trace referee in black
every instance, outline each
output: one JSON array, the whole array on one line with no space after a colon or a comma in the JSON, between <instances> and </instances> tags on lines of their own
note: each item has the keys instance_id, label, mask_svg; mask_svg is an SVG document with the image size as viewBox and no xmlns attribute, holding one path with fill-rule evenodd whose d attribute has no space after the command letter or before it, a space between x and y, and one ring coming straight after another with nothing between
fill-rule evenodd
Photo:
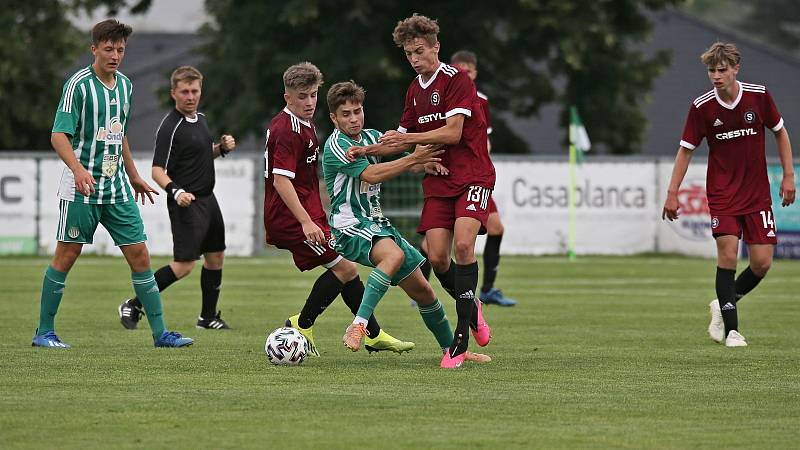
<instances>
[{"instance_id":1,"label":"referee in black","mask_svg":"<svg viewBox=\"0 0 800 450\"><path fill-rule=\"evenodd\" d=\"M235 148L235 139L229 135L222 135L219 144L214 143L204 114L197 111L201 96L203 76L195 67L183 66L175 70L171 76L171 95L175 102L175 108L163 118L157 131L152 171L152 177L167 193L167 202L173 238L173 261L157 270L154 277L161 292L178 280L190 274L197 260L203 255L204 261L201 275L202 307L196 328L213 329L228 329L228 325L221 319L217 306L220 292L225 245L225 230L223 218L213 191L215 180L214 158L226 155ZM126 329L135 329L143 313L142 305L137 297L122 302L118 309L121 322Z\"/></svg>"}]
</instances>

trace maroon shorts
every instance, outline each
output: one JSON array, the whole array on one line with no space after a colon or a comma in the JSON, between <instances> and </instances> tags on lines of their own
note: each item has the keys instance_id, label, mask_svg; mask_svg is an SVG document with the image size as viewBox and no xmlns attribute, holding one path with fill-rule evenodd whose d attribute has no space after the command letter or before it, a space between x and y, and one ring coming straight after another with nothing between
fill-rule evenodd
<instances>
[{"instance_id":1,"label":"maroon shorts","mask_svg":"<svg viewBox=\"0 0 800 450\"><path fill-rule=\"evenodd\" d=\"M301 234L293 239L287 239L285 236L278 240L271 240L269 243L279 248L289 250L292 254L294 263L299 270L304 271L310 270L320 266L331 268L343 258L333 250L332 239L330 228L327 222L319 221L314 221L322 230L325 236L326 244L315 244L305 240L305 236Z\"/></svg>"},{"instance_id":2,"label":"maroon shorts","mask_svg":"<svg viewBox=\"0 0 800 450\"><path fill-rule=\"evenodd\" d=\"M764 210L742 215L714 215L712 211L711 221L712 233L714 238L724 235L734 235L743 240L748 244L767 244L776 245L777 241L776 230L772 208L767 208Z\"/></svg>"},{"instance_id":3,"label":"maroon shorts","mask_svg":"<svg viewBox=\"0 0 800 450\"><path fill-rule=\"evenodd\" d=\"M492 189L480 186L468 186L462 194L452 197L431 197L425 198L419 225L416 232L423 234L428 230L438 228L453 230L457 218L464 217L472 217L481 223L479 234L485 234L489 211L489 206Z\"/></svg>"},{"instance_id":4,"label":"maroon shorts","mask_svg":"<svg viewBox=\"0 0 800 450\"><path fill-rule=\"evenodd\" d=\"M489 202L488 210L488 214L499 213L495 202L493 199L493 197L490 197Z\"/></svg>"}]
</instances>

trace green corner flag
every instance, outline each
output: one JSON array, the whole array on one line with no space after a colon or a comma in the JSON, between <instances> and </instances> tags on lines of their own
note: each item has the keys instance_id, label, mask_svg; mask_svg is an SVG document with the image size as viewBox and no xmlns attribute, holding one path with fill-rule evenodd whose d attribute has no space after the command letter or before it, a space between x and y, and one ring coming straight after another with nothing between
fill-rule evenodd
<instances>
[{"instance_id":1,"label":"green corner flag","mask_svg":"<svg viewBox=\"0 0 800 450\"><path fill-rule=\"evenodd\" d=\"M574 261L576 257L575 246L576 248L576 202L577 166L583 162L583 154L589 150L591 145L588 135L585 128L582 123L576 107L570 106L570 113L569 142L569 166L570 178L569 182L568 229L568 247L567 251L569 260Z\"/></svg>"},{"instance_id":2,"label":"green corner flag","mask_svg":"<svg viewBox=\"0 0 800 450\"><path fill-rule=\"evenodd\" d=\"M591 143L585 128L581 120L576 107L572 106L570 109L570 126L569 130L570 152L571 160L575 152L575 158L577 163L581 163L583 159L583 154L591 149Z\"/></svg>"}]
</instances>

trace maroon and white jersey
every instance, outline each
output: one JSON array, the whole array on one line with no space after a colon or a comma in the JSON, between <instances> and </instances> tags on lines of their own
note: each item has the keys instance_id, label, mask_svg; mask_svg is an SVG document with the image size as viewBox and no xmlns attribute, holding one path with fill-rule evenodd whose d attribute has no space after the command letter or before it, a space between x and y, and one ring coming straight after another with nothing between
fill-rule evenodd
<instances>
[{"instance_id":1,"label":"maroon and white jersey","mask_svg":"<svg viewBox=\"0 0 800 450\"><path fill-rule=\"evenodd\" d=\"M267 242L271 244L292 242L305 240L301 225L283 201L273 185L275 174L290 178L301 204L313 220L325 218L325 212L321 204L317 171L319 143L313 123L302 120L285 108L272 119L266 132L265 161L265 173L264 219Z\"/></svg>"},{"instance_id":2,"label":"maroon and white jersey","mask_svg":"<svg viewBox=\"0 0 800 450\"><path fill-rule=\"evenodd\" d=\"M490 110L488 96L478 90L477 93L479 100L484 116L487 128L487 134L492 134L492 126Z\"/></svg>"},{"instance_id":3,"label":"maroon and white jersey","mask_svg":"<svg viewBox=\"0 0 800 450\"><path fill-rule=\"evenodd\" d=\"M459 195L469 186L475 185L493 189L495 182L495 171L488 154L487 145L487 127L475 86L466 73L454 67L442 63L430 79L424 83L420 75L412 82L407 91L403 114L397 131L406 132L426 132L446 126L446 119L457 114L463 114L465 118L462 131L461 139L457 144L445 146L445 151L441 156L441 163L450 170L448 176L436 176L426 175L423 181L424 197L451 197Z\"/></svg>"},{"instance_id":4,"label":"maroon and white jersey","mask_svg":"<svg viewBox=\"0 0 800 450\"><path fill-rule=\"evenodd\" d=\"M690 107L680 146L693 151L706 137L709 148L706 189L711 215L740 215L762 210L771 206L771 199L765 152L765 127L775 131L781 130L784 123L770 95L762 85L737 82L739 86L739 95L730 105L720 99L715 88L696 98Z\"/></svg>"}]
</instances>

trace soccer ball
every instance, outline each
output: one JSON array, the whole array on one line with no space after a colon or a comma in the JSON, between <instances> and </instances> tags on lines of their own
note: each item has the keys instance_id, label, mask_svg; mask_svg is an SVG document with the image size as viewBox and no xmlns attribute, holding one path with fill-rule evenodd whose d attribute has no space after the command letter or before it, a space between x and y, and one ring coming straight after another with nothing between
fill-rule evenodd
<instances>
[{"instance_id":1,"label":"soccer ball","mask_svg":"<svg viewBox=\"0 0 800 450\"><path fill-rule=\"evenodd\" d=\"M298 365L302 363L308 354L308 343L306 339L297 329L289 327L283 327L275 330L269 334L266 340L264 349L268 359L272 364L279 365Z\"/></svg>"}]
</instances>

